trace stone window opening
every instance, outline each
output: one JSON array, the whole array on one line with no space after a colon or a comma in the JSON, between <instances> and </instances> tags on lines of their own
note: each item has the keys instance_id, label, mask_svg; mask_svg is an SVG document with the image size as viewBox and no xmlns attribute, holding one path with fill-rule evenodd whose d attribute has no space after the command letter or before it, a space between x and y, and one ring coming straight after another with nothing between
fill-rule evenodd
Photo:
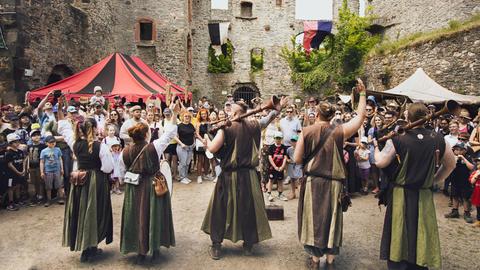
<instances>
[{"instance_id":1,"label":"stone window opening","mask_svg":"<svg viewBox=\"0 0 480 270\"><path fill-rule=\"evenodd\" d=\"M245 18L252 17L253 17L253 3L249 2L241 2L240 5L241 11L240 13L241 17L247 17Z\"/></svg>"},{"instance_id":2,"label":"stone window opening","mask_svg":"<svg viewBox=\"0 0 480 270\"><path fill-rule=\"evenodd\" d=\"M233 57L234 49L233 45L230 40L227 40L227 43L223 44L224 45L218 46L210 45L208 51L208 63L207 72L217 74L222 73L229 73L233 72Z\"/></svg>"},{"instance_id":3,"label":"stone window opening","mask_svg":"<svg viewBox=\"0 0 480 270\"><path fill-rule=\"evenodd\" d=\"M251 50L251 55L250 53L251 59L251 71L254 72L262 71L263 70L264 62L264 49L259 48L255 48Z\"/></svg>"},{"instance_id":4,"label":"stone window opening","mask_svg":"<svg viewBox=\"0 0 480 270\"><path fill-rule=\"evenodd\" d=\"M73 75L74 74L74 70L65 64L58 64L53 67L51 72L47 79L47 81L45 85L48 85L57 82Z\"/></svg>"},{"instance_id":5,"label":"stone window opening","mask_svg":"<svg viewBox=\"0 0 480 270\"><path fill-rule=\"evenodd\" d=\"M154 20L149 18L140 18L139 20L138 18L135 27L135 41L139 43L148 43L156 41L156 24Z\"/></svg>"},{"instance_id":6,"label":"stone window opening","mask_svg":"<svg viewBox=\"0 0 480 270\"><path fill-rule=\"evenodd\" d=\"M281 7L283 3L282 2L284 1L280 0L276 0L276 5L277 7Z\"/></svg>"}]
</instances>

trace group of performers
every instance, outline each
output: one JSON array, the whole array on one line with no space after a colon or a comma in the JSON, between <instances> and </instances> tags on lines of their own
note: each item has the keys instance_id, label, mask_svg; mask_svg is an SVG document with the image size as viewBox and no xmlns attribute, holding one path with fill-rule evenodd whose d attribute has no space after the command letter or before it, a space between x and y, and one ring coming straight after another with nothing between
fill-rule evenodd
<instances>
[{"instance_id":1,"label":"group of performers","mask_svg":"<svg viewBox=\"0 0 480 270\"><path fill-rule=\"evenodd\" d=\"M387 260L389 269L424 269L428 267L440 267L441 260L439 239L432 190L433 181L442 181L449 175L455 164L453 153L442 137L424 127L419 126L389 140L381 151L375 146L376 165L380 168L386 167L393 161L399 162L399 171L391 180L391 184L387 192L387 209L381 243L381 259ZM294 156L294 162L304 165L305 179L301 184L298 212L298 237L308 255L307 265L314 270L319 267L320 258L326 255L326 264L333 264L342 244L343 218L341 199L347 174L343 157L343 143L360 129L365 118L366 94L364 83L359 79L357 86L359 101L356 117L342 125L332 125L330 120L335 116L335 106L323 101L317 107L317 118L315 124L307 127L300 134ZM258 171L261 132L289 102L284 96L273 108L269 114L261 119L247 118L232 122L230 126L218 130L212 139L205 135L206 149L219 158L222 169L210 200L201 229L210 236L211 242L209 253L212 259L220 259L222 255L221 245L225 238L234 242L243 241L244 255L251 255L253 245L272 237L266 213ZM175 240L170 195L156 196L151 183L154 175L159 170L159 162L164 150L176 134L176 125L167 126L162 136L149 144L146 140L148 126L139 122L127 131L134 143L124 149L121 161L122 170L140 174L139 185L127 184L122 214L120 250L124 254L134 252L138 254L137 260L140 264L151 254L153 260L158 258L160 247L175 246ZM63 244L73 251L82 251L81 261L87 261L101 253L97 246L101 241L112 242L112 210L108 187L107 175L113 168L107 149L95 140L96 122L90 119L80 119L74 123L61 119L59 123L59 130L77 157L78 168L87 172L87 179L83 185L72 185L65 212ZM416 103L409 107L408 119L412 122L426 116L429 110L422 104ZM243 102L232 104L232 118L244 115L248 108ZM179 114L179 108L173 103L172 111Z\"/></svg>"}]
</instances>

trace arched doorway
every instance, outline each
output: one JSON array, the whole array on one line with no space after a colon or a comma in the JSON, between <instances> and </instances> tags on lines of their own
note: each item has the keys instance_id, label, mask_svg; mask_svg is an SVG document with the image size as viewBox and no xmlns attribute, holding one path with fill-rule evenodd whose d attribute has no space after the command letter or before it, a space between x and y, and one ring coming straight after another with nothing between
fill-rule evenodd
<instances>
[{"instance_id":1,"label":"arched doorway","mask_svg":"<svg viewBox=\"0 0 480 270\"><path fill-rule=\"evenodd\" d=\"M245 103L247 103L250 108L254 107L253 106L252 100L257 97L260 97L260 93L258 89L254 84L250 83L242 83L240 84L236 84L234 89L235 89L233 93L233 97L235 101L238 101L243 99Z\"/></svg>"},{"instance_id":2,"label":"arched doorway","mask_svg":"<svg viewBox=\"0 0 480 270\"><path fill-rule=\"evenodd\" d=\"M56 82L66 78L74 74L74 72L71 68L64 64L60 64L54 66L47 80L46 85L48 85Z\"/></svg>"}]
</instances>

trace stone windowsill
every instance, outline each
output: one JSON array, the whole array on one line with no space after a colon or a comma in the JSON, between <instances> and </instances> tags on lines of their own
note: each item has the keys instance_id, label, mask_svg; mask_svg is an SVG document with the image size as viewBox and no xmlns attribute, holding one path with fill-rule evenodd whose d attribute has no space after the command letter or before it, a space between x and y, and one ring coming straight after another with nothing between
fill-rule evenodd
<instances>
[{"instance_id":1,"label":"stone windowsill","mask_svg":"<svg viewBox=\"0 0 480 270\"><path fill-rule=\"evenodd\" d=\"M234 18L238 19L245 20L255 20L259 17L248 17L237 16Z\"/></svg>"},{"instance_id":2,"label":"stone windowsill","mask_svg":"<svg viewBox=\"0 0 480 270\"><path fill-rule=\"evenodd\" d=\"M157 46L152 42L154 41L139 41L141 42L137 42L136 45L138 47L153 47Z\"/></svg>"}]
</instances>

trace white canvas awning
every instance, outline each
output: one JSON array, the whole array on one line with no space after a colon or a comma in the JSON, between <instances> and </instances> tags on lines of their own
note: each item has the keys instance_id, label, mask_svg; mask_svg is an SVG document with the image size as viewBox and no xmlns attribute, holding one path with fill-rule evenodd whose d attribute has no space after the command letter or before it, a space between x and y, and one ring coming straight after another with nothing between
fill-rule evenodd
<instances>
[{"instance_id":1,"label":"white canvas awning","mask_svg":"<svg viewBox=\"0 0 480 270\"><path fill-rule=\"evenodd\" d=\"M476 96L458 94L443 87L437 83L426 74L422 68L418 68L414 74L394 88L383 92L387 93L407 96L414 102L420 101L426 103L442 103L448 100L454 100L463 104L480 104L480 97Z\"/></svg>"}]
</instances>

